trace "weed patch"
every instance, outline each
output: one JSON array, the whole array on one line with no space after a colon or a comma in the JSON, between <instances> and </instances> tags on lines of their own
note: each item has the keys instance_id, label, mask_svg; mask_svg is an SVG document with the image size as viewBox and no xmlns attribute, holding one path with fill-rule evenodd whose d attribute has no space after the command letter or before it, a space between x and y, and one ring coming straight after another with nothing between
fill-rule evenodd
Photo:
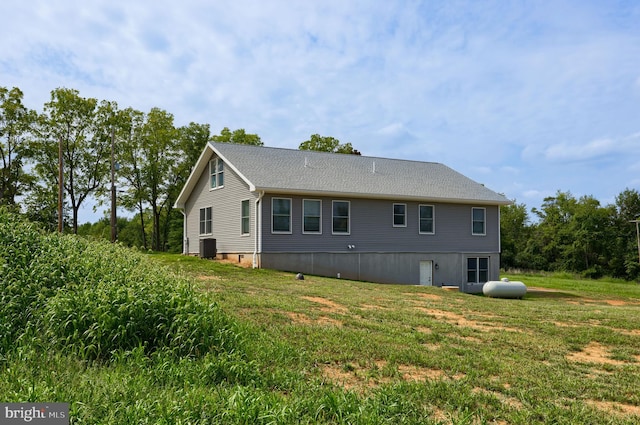
<instances>
[{"instance_id":1,"label":"weed patch","mask_svg":"<svg viewBox=\"0 0 640 425\"><path fill-rule=\"evenodd\" d=\"M144 256L113 244L92 242L76 237L42 233L30 224L0 209L0 262L2 269L0 316L2 350L6 351L16 346L19 340L38 340L43 347L70 350L83 359L108 359L116 352L141 347L147 353L166 348L179 356L198 356L208 352L233 352L238 346L238 328L214 303L207 301L190 289L190 281L152 263Z\"/></svg>"}]
</instances>

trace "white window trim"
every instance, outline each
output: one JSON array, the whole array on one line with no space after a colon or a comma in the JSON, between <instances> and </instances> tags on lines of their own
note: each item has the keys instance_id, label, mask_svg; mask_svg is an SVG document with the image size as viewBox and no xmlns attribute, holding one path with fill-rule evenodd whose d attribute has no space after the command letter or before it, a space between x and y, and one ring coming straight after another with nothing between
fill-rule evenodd
<instances>
[{"instance_id":1,"label":"white window trim","mask_svg":"<svg viewBox=\"0 0 640 425\"><path fill-rule=\"evenodd\" d=\"M398 228L406 228L407 226L407 204L405 203L393 203L392 210L392 226ZM404 224L395 224L395 215L396 217L395 210L395 206L400 205L404 206L404 215L403 213L404 219Z\"/></svg>"},{"instance_id":2,"label":"white window trim","mask_svg":"<svg viewBox=\"0 0 640 425\"><path fill-rule=\"evenodd\" d=\"M350 201L334 200L332 200L332 205L331 216L332 218L331 223L332 235L350 235L351 227L351 214ZM348 222L347 220L348 231L346 232L335 232L334 229L333 222L334 218L333 207L336 202L343 203L347 203L348 205Z\"/></svg>"},{"instance_id":3,"label":"white window trim","mask_svg":"<svg viewBox=\"0 0 640 425\"><path fill-rule=\"evenodd\" d=\"M216 158L212 158L209 162L209 183L208 181L209 190L211 191L223 188L224 187L224 176L225 172L224 167L224 162L218 157L214 157ZM222 162L223 166L223 170L220 172L216 171L215 173L212 173L212 167L215 172L218 161ZM216 187L211 187L211 178L212 174L216 174ZM217 184L219 180L217 176L219 175L222 174L223 176L223 184L219 185Z\"/></svg>"},{"instance_id":4,"label":"white window trim","mask_svg":"<svg viewBox=\"0 0 640 425\"><path fill-rule=\"evenodd\" d=\"M320 199L303 199L302 202L302 233L305 234L313 234L315 235L322 234L322 200ZM319 231L305 231L305 222L304 224L305 216L305 201L316 201L320 203L319 229Z\"/></svg>"},{"instance_id":5,"label":"white window trim","mask_svg":"<svg viewBox=\"0 0 640 425\"><path fill-rule=\"evenodd\" d=\"M293 207L292 198L273 197L271 200L271 234L292 234L292 225ZM274 222L273 218L274 216L273 211L274 213L274 200L288 200L290 208L289 217L289 231L278 231L274 230L273 226Z\"/></svg>"},{"instance_id":6,"label":"white window trim","mask_svg":"<svg viewBox=\"0 0 640 425\"><path fill-rule=\"evenodd\" d=\"M199 208L199 219L198 224L199 236L211 236L213 233L213 211L212 207L201 207L203 208ZM207 208L211 210L211 219L210 217L211 232L206 233L206 212ZM204 219L205 225L205 233L200 233L200 227L203 221L201 220L200 219L200 212L205 209L205 221Z\"/></svg>"},{"instance_id":7,"label":"white window trim","mask_svg":"<svg viewBox=\"0 0 640 425\"><path fill-rule=\"evenodd\" d=\"M241 209L240 214L241 218L240 227L240 233L242 237L246 237L251 235L251 203L249 199L243 199L245 200L241 200ZM243 220L244 218L242 210L242 206L243 202L247 202L248 203L249 211L248 210L249 215L247 217L249 224L249 231L245 233L244 231L243 233Z\"/></svg>"},{"instance_id":8,"label":"white window trim","mask_svg":"<svg viewBox=\"0 0 640 425\"><path fill-rule=\"evenodd\" d=\"M431 204L419 204L418 207L418 226L419 234L430 235L434 235L436 231L436 220L435 216L436 212L435 206ZM420 207L424 207L431 207L432 211L432 231L430 232L424 232L420 230L421 228L421 224Z\"/></svg>"},{"instance_id":9,"label":"white window trim","mask_svg":"<svg viewBox=\"0 0 640 425\"><path fill-rule=\"evenodd\" d=\"M471 232L472 236L486 236L487 226L487 219L486 208L482 207L472 207L471 220ZM483 215L483 233L475 233L473 223L474 225L474 210L483 210L484 214Z\"/></svg>"}]
</instances>

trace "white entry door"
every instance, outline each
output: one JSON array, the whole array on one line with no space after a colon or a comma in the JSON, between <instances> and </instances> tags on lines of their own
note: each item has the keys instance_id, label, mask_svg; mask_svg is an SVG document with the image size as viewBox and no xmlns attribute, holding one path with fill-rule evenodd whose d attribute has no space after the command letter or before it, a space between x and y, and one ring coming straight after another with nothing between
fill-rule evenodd
<instances>
[{"instance_id":1,"label":"white entry door","mask_svg":"<svg viewBox=\"0 0 640 425\"><path fill-rule=\"evenodd\" d=\"M433 260L426 260L424 261L420 261L420 285L431 286L433 285L432 281L433 267Z\"/></svg>"}]
</instances>

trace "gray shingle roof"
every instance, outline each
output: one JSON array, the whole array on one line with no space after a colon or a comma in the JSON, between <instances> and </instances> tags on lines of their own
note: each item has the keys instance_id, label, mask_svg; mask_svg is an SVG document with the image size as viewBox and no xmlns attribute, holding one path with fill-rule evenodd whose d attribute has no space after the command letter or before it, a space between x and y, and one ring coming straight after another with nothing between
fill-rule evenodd
<instances>
[{"instance_id":1,"label":"gray shingle roof","mask_svg":"<svg viewBox=\"0 0 640 425\"><path fill-rule=\"evenodd\" d=\"M210 143L208 147L212 149L224 160L226 164L243 177L252 190L269 192L376 198L400 200L414 200L503 205L511 203L506 197L493 191L440 163L403 160L277 148L221 143ZM183 205L190 191L188 181L176 204ZM204 169L197 166L189 180L199 177ZM202 156L201 161L207 162Z\"/></svg>"}]
</instances>

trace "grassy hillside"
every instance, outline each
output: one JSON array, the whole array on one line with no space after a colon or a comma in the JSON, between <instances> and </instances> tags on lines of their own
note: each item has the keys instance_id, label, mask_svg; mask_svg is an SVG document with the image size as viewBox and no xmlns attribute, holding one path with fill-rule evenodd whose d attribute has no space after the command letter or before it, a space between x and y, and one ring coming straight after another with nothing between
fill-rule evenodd
<instances>
[{"instance_id":1,"label":"grassy hillside","mask_svg":"<svg viewBox=\"0 0 640 425\"><path fill-rule=\"evenodd\" d=\"M369 402L392 406L410 417L402 417L409 422L425 420L437 423L636 423L640 416L640 328L637 318L640 311L640 286L632 283L573 279L569 276L507 276L514 280L522 280L531 288L524 300L504 300L447 292L437 288L373 284L307 276L304 281L297 281L292 274L260 270L247 270L231 265L179 256L157 256L158 260L192 276L202 290L218 300L227 312L258 330L260 351L280 365L288 364L289 370L301 373L306 382L332 386L340 392L357 398L356 405L370 409ZM284 346L290 351L280 356L273 356ZM357 422L363 417L352 412L350 417Z\"/></svg>"},{"instance_id":2,"label":"grassy hillside","mask_svg":"<svg viewBox=\"0 0 640 425\"><path fill-rule=\"evenodd\" d=\"M292 423L427 424L637 423L640 418L640 286L629 283L573 280L568 277L508 276L544 290L533 290L522 300L491 299L423 287L372 284L308 276L300 282L291 273L246 269L229 264L176 255L142 255L105 244L96 245L76 238L44 235L25 224L6 216L0 217L0 264L2 275L0 394L2 401L55 401L71 403L72 424Z\"/></svg>"}]
</instances>

